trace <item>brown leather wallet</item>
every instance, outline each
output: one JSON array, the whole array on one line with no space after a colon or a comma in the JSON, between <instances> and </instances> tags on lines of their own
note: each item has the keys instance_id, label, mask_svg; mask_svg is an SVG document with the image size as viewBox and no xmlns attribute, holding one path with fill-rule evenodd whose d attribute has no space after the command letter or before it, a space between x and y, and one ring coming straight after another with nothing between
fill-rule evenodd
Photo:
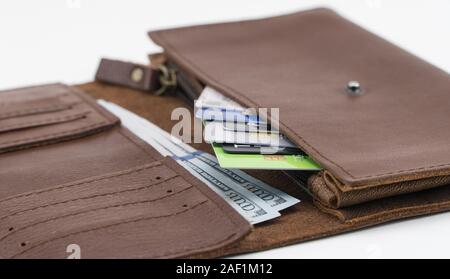
<instances>
[{"instance_id":1,"label":"brown leather wallet","mask_svg":"<svg viewBox=\"0 0 450 279\"><path fill-rule=\"evenodd\" d=\"M0 200L0 258L64 258L68 256L66 248L73 244L79 245L82 258L166 258L190 256L223 247L240 239L250 231L251 225L206 186L198 181L170 158L164 158L151 147L120 126L118 119L103 109L80 90L59 84L13 90L0 93L0 106L2 110L0 118L0 175L1 179Z\"/></svg>"},{"instance_id":2,"label":"brown leather wallet","mask_svg":"<svg viewBox=\"0 0 450 279\"><path fill-rule=\"evenodd\" d=\"M450 133L445 120L450 116L448 108L450 79L449 75L414 56L353 24L328 9L316 9L267 19L182 28L150 32L151 38L164 49L168 59L202 83L213 87L247 107L256 108L280 108L280 130L322 166L324 170L309 179L308 187L319 207L339 217L344 221L354 221L359 218L373 218L378 214L399 214L404 211L411 213L411 209L401 204L392 208L382 206L376 215L372 207L363 210L364 205L387 198L434 189L438 191L450 183L450 145L448 140ZM343 214L355 205L355 214Z\"/></svg>"},{"instance_id":3,"label":"brown leather wallet","mask_svg":"<svg viewBox=\"0 0 450 279\"><path fill-rule=\"evenodd\" d=\"M152 56L152 66L130 65L104 59L94 82L73 87L58 85L21 89L0 94L0 143L0 176L3 186L0 191L0 257L32 257L59 258L67 256L66 246L73 243L81 246L84 258L213 257L262 250L340 233L403 218L450 210L449 131L447 127L450 78L448 74L353 24L327 9L316 9L267 19L189 27L151 32L150 37L164 49L164 54ZM285 134L323 167L323 171L311 175L307 181L302 172L248 171L254 176L302 200L302 202L284 211L280 218L252 227L209 189L183 170L170 158L164 159L152 148L121 127L118 120L98 106L80 90L93 97L109 100L130 110L170 131L174 123L169 116L174 108L191 106L172 93L159 96L148 94L157 87L147 82L162 76L165 84L167 71L177 72L176 91L188 101L196 97L206 84L248 107L280 108L280 129ZM194 144L200 150L211 152L210 145Z\"/></svg>"}]
</instances>

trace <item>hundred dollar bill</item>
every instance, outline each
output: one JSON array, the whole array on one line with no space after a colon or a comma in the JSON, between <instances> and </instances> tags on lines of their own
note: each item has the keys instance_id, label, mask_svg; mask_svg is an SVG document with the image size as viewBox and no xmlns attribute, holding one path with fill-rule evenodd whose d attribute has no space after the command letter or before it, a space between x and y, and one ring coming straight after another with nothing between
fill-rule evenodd
<instances>
[{"instance_id":1,"label":"hundred dollar bill","mask_svg":"<svg viewBox=\"0 0 450 279\"><path fill-rule=\"evenodd\" d=\"M240 170L222 168L215 157L212 155L204 152L200 152L183 142L177 138L172 136L163 130L156 126L157 127L152 127L154 132L158 132L169 139L175 144L176 144L185 151L191 154L195 154L196 158L197 158L235 181L242 187L253 193L270 205L270 206L278 211L285 209L300 202L301 201L277 189L270 186L262 181L255 178Z\"/></svg>"},{"instance_id":2,"label":"hundred dollar bill","mask_svg":"<svg viewBox=\"0 0 450 279\"><path fill-rule=\"evenodd\" d=\"M133 114L135 121L140 123L148 128L146 134L151 133L150 137L163 137L170 141L186 152L191 154L195 154L196 158L202 161L218 171L229 177L241 186L256 195L272 207L278 211L285 209L300 202L301 201L277 189L270 186L262 181L255 178L240 170L222 168L215 157L212 155L204 152L200 152L189 145L183 142L179 139L171 135L157 126L143 118Z\"/></svg>"},{"instance_id":3,"label":"hundred dollar bill","mask_svg":"<svg viewBox=\"0 0 450 279\"><path fill-rule=\"evenodd\" d=\"M133 114L135 121L139 122L143 125L148 127L144 133L143 131L144 136L153 138L159 136L166 138L188 153L193 154L202 161L235 181L242 187L253 193L270 205L270 206L278 211L285 209L296 204L301 201L277 189L270 186L262 181L255 178L242 171L235 169L225 169L220 166L216 158L212 155L204 152L200 152L189 145L183 142L179 139L170 135L170 134L145 119ZM143 133L140 129L139 132Z\"/></svg>"},{"instance_id":4,"label":"hundred dollar bill","mask_svg":"<svg viewBox=\"0 0 450 279\"><path fill-rule=\"evenodd\" d=\"M164 156L168 156L173 155L177 162L192 174L207 185L218 194L245 218L251 223L255 224L269 220L280 216L279 212L275 210L268 205L256 195L243 189L231 179L182 149L169 140L165 137L151 132L151 127L143 125L136 115L114 104L99 99L100 104L121 119L123 125L142 139L150 144Z\"/></svg>"},{"instance_id":5,"label":"hundred dollar bill","mask_svg":"<svg viewBox=\"0 0 450 279\"><path fill-rule=\"evenodd\" d=\"M189 153L184 151L165 138L158 138L157 142L172 152L174 158L191 173L213 189L217 193L223 197L227 197L232 202L231 205L237 209L242 210L249 221L254 224L262 222L280 216L279 212L273 209L262 200L258 196L246 191L238 185L230 178L214 169Z\"/></svg>"},{"instance_id":6,"label":"hundred dollar bill","mask_svg":"<svg viewBox=\"0 0 450 279\"><path fill-rule=\"evenodd\" d=\"M239 170L233 169L233 170L220 167L220 166L216 159L211 155L206 153L202 153L198 158L207 164L214 168L223 173L235 181L241 186L259 197L273 208L279 211L285 209L294 205L301 201L279 190L274 188L259 180Z\"/></svg>"}]
</instances>

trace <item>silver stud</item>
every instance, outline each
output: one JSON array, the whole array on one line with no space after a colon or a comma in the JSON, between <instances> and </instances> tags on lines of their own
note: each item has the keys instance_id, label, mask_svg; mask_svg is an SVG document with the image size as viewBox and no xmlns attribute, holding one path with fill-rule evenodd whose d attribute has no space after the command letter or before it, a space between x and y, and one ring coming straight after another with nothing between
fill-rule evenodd
<instances>
[{"instance_id":1,"label":"silver stud","mask_svg":"<svg viewBox=\"0 0 450 279\"><path fill-rule=\"evenodd\" d=\"M357 81L349 81L347 85L347 91L349 94L350 95L355 96L359 96L363 94L362 91L362 89L360 83Z\"/></svg>"}]
</instances>

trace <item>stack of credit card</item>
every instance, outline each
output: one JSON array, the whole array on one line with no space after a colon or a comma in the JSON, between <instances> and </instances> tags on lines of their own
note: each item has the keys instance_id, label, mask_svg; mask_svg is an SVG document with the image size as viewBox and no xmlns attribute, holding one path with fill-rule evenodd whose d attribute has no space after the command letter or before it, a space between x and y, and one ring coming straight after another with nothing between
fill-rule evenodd
<instances>
[{"instance_id":1,"label":"stack of credit card","mask_svg":"<svg viewBox=\"0 0 450 279\"><path fill-rule=\"evenodd\" d=\"M195 103L195 117L202 120L205 127L204 132L204 140L212 145L216 156L221 167L226 168L253 169L296 170L319 170L322 168L316 163L296 145L268 123L264 117L257 114L257 110L244 107L214 89L206 86L203 92Z\"/></svg>"},{"instance_id":2,"label":"stack of credit card","mask_svg":"<svg viewBox=\"0 0 450 279\"><path fill-rule=\"evenodd\" d=\"M214 156L195 149L189 145L174 137L154 124L139 116L115 104L100 99L98 103L115 115L120 119L123 126L150 145L163 156L172 158L195 177L205 184L240 214L252 224L258 224L281 216L281 211L297 204L301 201L300 200L280 190L275 188L256 178L240 170L232 170L221 167Z\"/></svg>"}]
</instances>

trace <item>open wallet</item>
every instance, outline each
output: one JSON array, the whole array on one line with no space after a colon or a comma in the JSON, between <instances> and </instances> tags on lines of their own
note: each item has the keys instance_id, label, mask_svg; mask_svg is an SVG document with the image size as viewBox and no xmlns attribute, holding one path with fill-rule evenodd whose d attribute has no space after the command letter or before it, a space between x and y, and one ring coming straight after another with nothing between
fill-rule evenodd
<instances>
[{"instance_id":1,"label":"open wallet","mask_svg":"<svg viewBox=\"0 0 450 279\"><path fill-rule=\"evenodd\" d=\"M0 93L0 258L66 258L68 244L81 246L83 258L208 258L264 250L342 233L395 220L450 210L450 131L449 126L450 78L448 74L350 22L328 9L315 9L272 18L153 31L148 34L165 51L150 56L151 65L141 65L106 59L102 60L94 82L75 86L56 84L11 90ZM169 131L175 123L170 113L181 106L192 110L194 101L207 85L245 107L258 108L279 108L280 131L322 167L321 171L311 172L305 177L304 172L273 170L249 170L249 174L301 200L298 204L285 210L281 217L253 226L203 183L180 166L174 158L161 156L155 149L122 126L117 118L96 103L93 99L103 99L121 106ZM196 149L211 153L211 145L196 142Z\"/></svg>"}]
</instances>

